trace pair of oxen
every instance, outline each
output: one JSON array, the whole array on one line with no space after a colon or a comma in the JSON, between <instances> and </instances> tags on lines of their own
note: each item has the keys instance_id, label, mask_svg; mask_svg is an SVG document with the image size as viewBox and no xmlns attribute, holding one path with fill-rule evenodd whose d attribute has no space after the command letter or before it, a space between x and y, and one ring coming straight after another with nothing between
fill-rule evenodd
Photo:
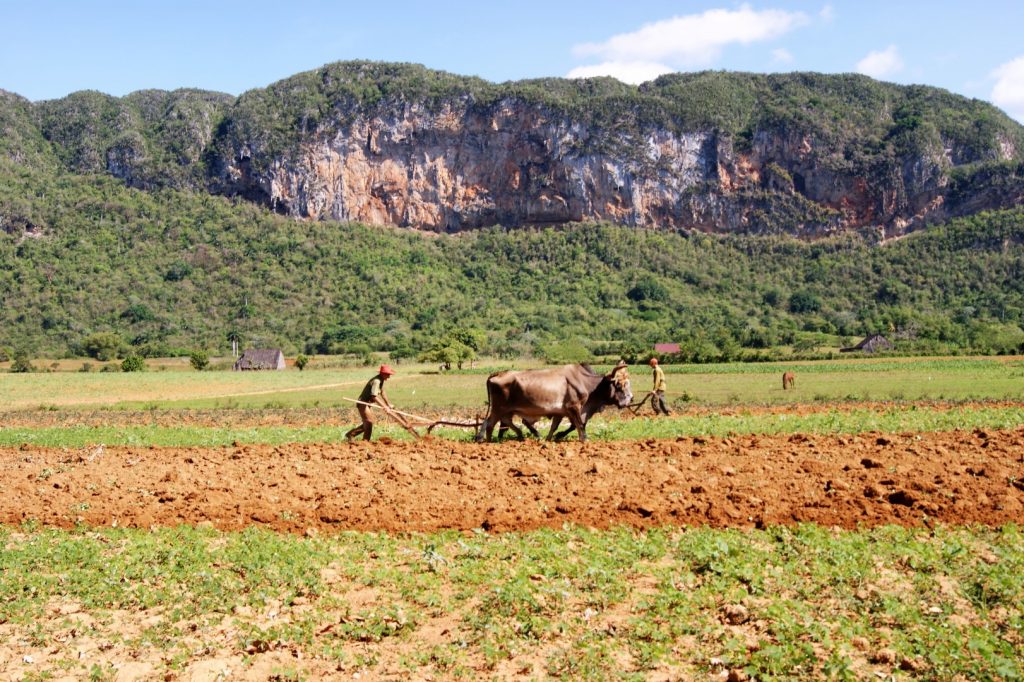
<instances>
[{"instance_id":1,"label":"pair of oxen","mask_svg":"<svg viewBox=\"0 0 1024 682\"><path fill-rule=\"evenodd\" d=\"M512 429L521 440L523 431L512 421L517 415L534 436L540 437L533 424L539 419L546 417L552 420L548 440L563 438L573 430L578 431L580 441L586 441L586 425L591 416L610 404L620 408L629 407L633 398L626 364L621 362L607 374L600 374L583 364L568 364L561 367L519 371L507 370L490 375L487 380L488 413L476 436L476 441L492 440L494 427L499 427L499 438L506 429ZM559 434L557 430L563 419L567 419L571 426Z\"/></svg>"}]
</instances>

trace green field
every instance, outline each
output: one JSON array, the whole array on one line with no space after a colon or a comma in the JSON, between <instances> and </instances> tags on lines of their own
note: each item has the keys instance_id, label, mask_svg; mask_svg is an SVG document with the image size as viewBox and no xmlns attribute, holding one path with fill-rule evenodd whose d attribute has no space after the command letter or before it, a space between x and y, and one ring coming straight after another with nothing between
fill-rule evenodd
<instances>
[{"instance_id":1,"label":"green field","mask_svg":"<svg viewBox=\"0 0 1024 682\"><path fill-rule=\"evenodd\" d=\"M741 410L728 414L675 415L668 417L626 419L614 413L596 416L588 428L588 437L598 440L624 440L689 436L725 436L787 433L852 434L868 432L947 431L957 429L1014 429L1024 427L1024 406L992 405L953 406L936 409L912 405L895 405L881 410L861 408L797 414L753 413ZM18 446L24 444L54 447L82 447L90 445L135 446L218 447L238 443L281 445L289 443L319 443L342 442L347 428L358 423L354 415L338 413L339 424L312 425L170 426L147 424L108 425L70 423L56 426L0 426L0 446ZM439 427L433 431L433 436L455 440L471 440L475 432L471 429ZM396 440L411 440L412 436L394 423L382 423L375 433ZM541 420L536 425L544 436L550 420Z\"/></svg>"},{"instance_id":2,"label":"green field","mask_svg":"<svg viewBox=\"0 0 1024 682\"><path fill-rule=\"evenodd\" d=\"M1024 361L1019 357L891 358L781 363L741 363L710 365L666 365L671 403L707 405L767 405L818 401L965 400L1024 400ZM80 409L320 407L347 407L376 369L369 367L315 369L316 359L311 369L270 372L198 372L182 369L135 373L57 372L30 374L0 374L0 411L39 408ZM449 407L485 410L485 377L492 370L538 366L529 362L480 361L472 370L439 373L434 365L401 365L386 387L395 405L408 410ZM634 393L641 397L650 386L650 369L644 365L631 367ZM782 391L780 376L787 369L797 374L796 390Z\"/></svg>"},{"instance_id":3,"label":"green field","mask_svg":"<svg viewBox=\"0 0 1024 682\"><path fill-rule=\"evenodd\" d=\"M1019 428L1024 422L1024 363L1018 358L892 358L823 362L668 366L669 401L677 412L672 418L625 419L628 413L609 409L595 418L589 431L592 438L607 439L760 433L855 433L869 431L936 431L963 428ZM352 403L374 368L356 367L265 372L203 372L173 370L126 373L55 372L35 374L0 374L0 407L18 415L42 414L52 418L48 425L0 424L0 445L30 444L71 447L93 444L122 445L213 446L233 443L339 442L345 424L356 419ZM386 386L392 402L406 412L467 419L486 413L484 382L489 371L513 365L482 362L470 370L439 373L434 366L403 365ZM634 391L639 400L651 383L649 367L631 367ZM771 414L745 408L811 403L815 408L792 414ZM470 429L438 429L436 436L463 440L473 437ZM797 374L796 390L782 391L780 374L788 370ZM379 434L402 440L410 436L393 424L383 424ZM205 425L173 424L175 415L200 416ZM959 406L966 401L993 401L984 405ZM268 409L277 414L276 420L262 418ZM118 417L133 414L127 425Z\"/></svg>"},{"instance_id":4,"label":"green field","mask_svg":"<svg viewBox=\"0 0 1024 682\"><path fill-rule=\"evenodd\" d=\"M1024 538L1019 527L915 530L888 527L854 533L799 526L751 532L665 529L643 532L570 528L503 535L346 533L327 538L296 538L254 529L235 534L196 529L50 531L32 527L0 529L0 631L23 633L22 651L33 651L32 680L88 673L89 679L113 680L123 662L97 651L84 662L73 650L94 641L152 662L150 674L176 680L196 656L227 650L231 667L243 675L259 654L283 650L275 673L259 679L389 678L622 680L691 679L836 680L899 679L946 680L1021 680L1024 637Z\"/></svg>"},{"instance_id":5,"label":"green field","mask_svg":"<svg viewBox=\"0 0 1024 682\"><path fill-rule=\"evenodd\" d=\"M327 676L454 679L1020 680L1024 675L1024 544L1020 527L877 528L846 532L806 525L753 531L667 528L645 531L565 528L524 533L342 533L330 537L277 535L255 528L240 533L194 528L52 530L30 524L0 527L0 635L13 643L0 651L0 667L13 679L120 679L130 657L156 679L188 679L197 661L216 660L239 675L281 680L314 680ZM612 410L595 417L588 432L596 440L755 433L850 433L1024 428L1024 366L1020 358L889 359L798 363L668 366L675 416L632 418ZM259 373L195 372L175 367L138 374L66 372L0 375L0 446L216 446L234 443L337 442L354 414L350 402L374 369L361 367ZM439 374L435 367L403 365L387 389L401 409L471 414L483 407L485 375L502 363L482 363L471 370ZM647 367L634 367L634 392L642 396L651 380ZM785 369L797 373L797 390L783 392L779 378ZM378 434L400 439L409 435L386 423ZM469 439L469 430L439 431L440 438Z\"/></svg>"}]
</instances>

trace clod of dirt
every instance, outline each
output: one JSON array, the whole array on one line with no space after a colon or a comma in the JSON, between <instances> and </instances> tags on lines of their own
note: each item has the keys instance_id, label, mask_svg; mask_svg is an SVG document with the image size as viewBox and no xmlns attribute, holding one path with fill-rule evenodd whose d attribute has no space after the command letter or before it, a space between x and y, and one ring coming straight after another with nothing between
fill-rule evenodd
<instances>
[{"instance_id":1,"label":"clod of dirt","mask_svg":"<svg viewBox=\"0 0 1024 682\"><path fill-rule=\"evenodd\" d=\"M863 494L866 498L872 499L879 498L884 495L884 491L877 486L873 485L869 485L865 487Z\"/></svg>"},{"instance_id":2,"label":"clod of dirt","mask_svg":"<svg viewBox=\"0 0 1024 682\"><path fill-rule=\"evenodd\" d=\"M402 476L407 477L412 475L412 470L407 464L400 462L392 463L391 468L394 473Z\"/></svg>"},{"instance_id":3,"label":"clod of dirt","mask_svg":"<svg viewBox=\"0 0 1024 682\"><path fill-rule=\"evenodd\" d=\"M725 622L734 625L739 625L748 621L750 616L748 609L742 605L738 604L731 604L723 607L722 612Z\"/></svg>"},{"instance_id":4,"label":"clod of dirt","mask_svg":"<svg viewBox=\"0 0 1024 682\"><path fill-rule=\"evenodd\" d=\"M623 502L617 507L618 511L634 513L643 518L649 518L654 515L654 510L648 505L631 502Z\"/></svg>"},{"instance_id":5,"label":"clod of dirt","mask_svg":"<svg viewBox=\"0 0 1024 682\"><path fill-rule=\"evenodd\" d=\"M876 460L867 457L860 460L861 465L867 469L879 468L884 467L882 463Z\"/></svg>"},{"instance_id":6,"label":"clod of dirt","mask_svg":"<svg viewBox=\"0 0 1024 682\"><path fill-rule=\"evenodd\" d=\"M917 658L903 657L900 662L900 669L904 671L913 672L922 672L927 668L927 664L923 661Z\"/></svg>"},{"instance_id":7,"label":"clod of dirt","mask_svg":"<svg viewBox=\"0 0 1024 682\"><path fill-rule=\"evenodd\" d=\"M911 493L901 490L891 493L886 499L892 504L900 505L904 506L911 507L917 502L915 498Z\"/></svg>"},{"instance_id":8,"label":"clod of dirt","mask_svg":"<svg viewBox=\"0 0 1024 682\"><path fill-rule=\"evenodd\" d=\"M834 491L845 492L849 490L850 486L845 482L841 480L827 480L826 483L826 491Z\"/></svg>"},{"instance_id":9,"label":"clod of dirt","mask_svg":"<svg viewBox=\"0 0 1024 682\"><path fill-rule=\"evenodd\" d=\"M515 478L536 478L540 476L540 472L528 464L512 467L508 471L509 475Z\"/></svg>"}]
</instances>

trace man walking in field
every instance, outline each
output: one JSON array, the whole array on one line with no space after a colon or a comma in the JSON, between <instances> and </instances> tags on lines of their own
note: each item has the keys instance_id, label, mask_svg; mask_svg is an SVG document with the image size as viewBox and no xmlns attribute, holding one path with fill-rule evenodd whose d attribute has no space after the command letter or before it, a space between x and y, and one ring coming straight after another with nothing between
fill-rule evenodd
<instances>
[{"instance_id":1,"label":"man walking in field","mask_svg":"<svg viewBox=\"0 0 1024 682\"><path fill-rule=\"evenodd\" d=\"M361 420L361 424L345 433L346 440L350 441L356 436L362 434L363 441L370 441L374 423L372 408L374 405L379 406L392 415L404 425L404 421L400 416L393 412L394 409L384 393L384 382L396 372L388 365L383 364L376 375L368 381L358 399L357 407Z\"/></svg>"},{"instance_id":2,"label":"man walking in field","mask_svg":"<svg viewBox=\"0 0 1024 682\"><path fill-rule=\"evenodd\" d=\"M666 416L671 414L667 407L665 399L666 385L664 373L658 362L657 358L652 357L649 362L653 371L652 406L656 415L660 413Z\"/></svg>"}]
</instances>

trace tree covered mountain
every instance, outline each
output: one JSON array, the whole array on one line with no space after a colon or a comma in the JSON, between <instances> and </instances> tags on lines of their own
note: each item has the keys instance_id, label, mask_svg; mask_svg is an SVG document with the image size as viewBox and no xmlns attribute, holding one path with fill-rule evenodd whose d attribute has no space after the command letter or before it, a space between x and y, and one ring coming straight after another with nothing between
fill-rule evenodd
<instances>
[{"instance_id":1,"label":"tree covered mountain","mask_svg":"<svg viewBox=\"0 0 1024 682\"><path fill-rule=\"evenodd\" d=\"M510 227L589 221L724 233L789 234L818 237L853 228L894 236L948 217L1019 205L1024 198L1024 128L990 105L931 87L885 84L860 75L701 73L670 74L636 87L611 79L543 79L496 84L407 64L340 62L297 75L237 97L194 90L136 92L121 99L89 91L34 104L8 94L0 98L7 157L43 170L110 174L139 189L171 188L241 197L293 217L398 225L445 232L498 225Z\"/></svg>"},{"instance_id":2,"label":"tree covered mountain","mask_svg":"<svg viewBox=\"0 0 1024 682\"><path fill-rule=\"evenodd\" d=\"M561 343L601 353L668 340L681 341L696 360L735 357L741 348L759 349L829 333L854 337L877 331L906 331L926 348L963 347L1009 352L1024 341L1024 209L987 212L919 232L883 246L852 233L807 243L788 236L709 235L581 223L561 228L486 228L461 234L433 236L414 231L326 221L295 221L244 201L179 190L137 191L106 175L39 175L2 161L6 189L1 211L10 207L10 194L27 200L26 223L0 229L0 346L55 355L84 353L88 339L98 333L115 333L125 347L152 356L196 348L224 352L233 333L246 345L280 346L290 353L390 350L407 355L422 351L453 330L479 330L481 352L546 355Z\"/></svg>"},{"instance_id":3,"label":"tree covered mountain","mask_svg":"<svg viewBox=\"0 0 1024 682\"><path fill-rule=\"evenodd\" d=\"M925 347L1010 351L1021 346L1024 305L1022 278L1022 128L992 106L932 88L897 86L854 75L678 73L635 88L610 79L524 81L496 84L406 65L352 62L333 64L236 97L194 90L138 92L120 99L89 91L38 104L0 91L0 346L57 355L83 352L96 334L114 335L125 348L150 355L197 348L223 352L236 334L245 345L275 345L293 352L421 352L448 334L469 331L482 352L557 356L575 350L609 352L679 340L693 359L721 359L826 333L852 337L889 329ZM423 228L415 230L374 227L374 223Z\"/></svg>"}]
</instances>

